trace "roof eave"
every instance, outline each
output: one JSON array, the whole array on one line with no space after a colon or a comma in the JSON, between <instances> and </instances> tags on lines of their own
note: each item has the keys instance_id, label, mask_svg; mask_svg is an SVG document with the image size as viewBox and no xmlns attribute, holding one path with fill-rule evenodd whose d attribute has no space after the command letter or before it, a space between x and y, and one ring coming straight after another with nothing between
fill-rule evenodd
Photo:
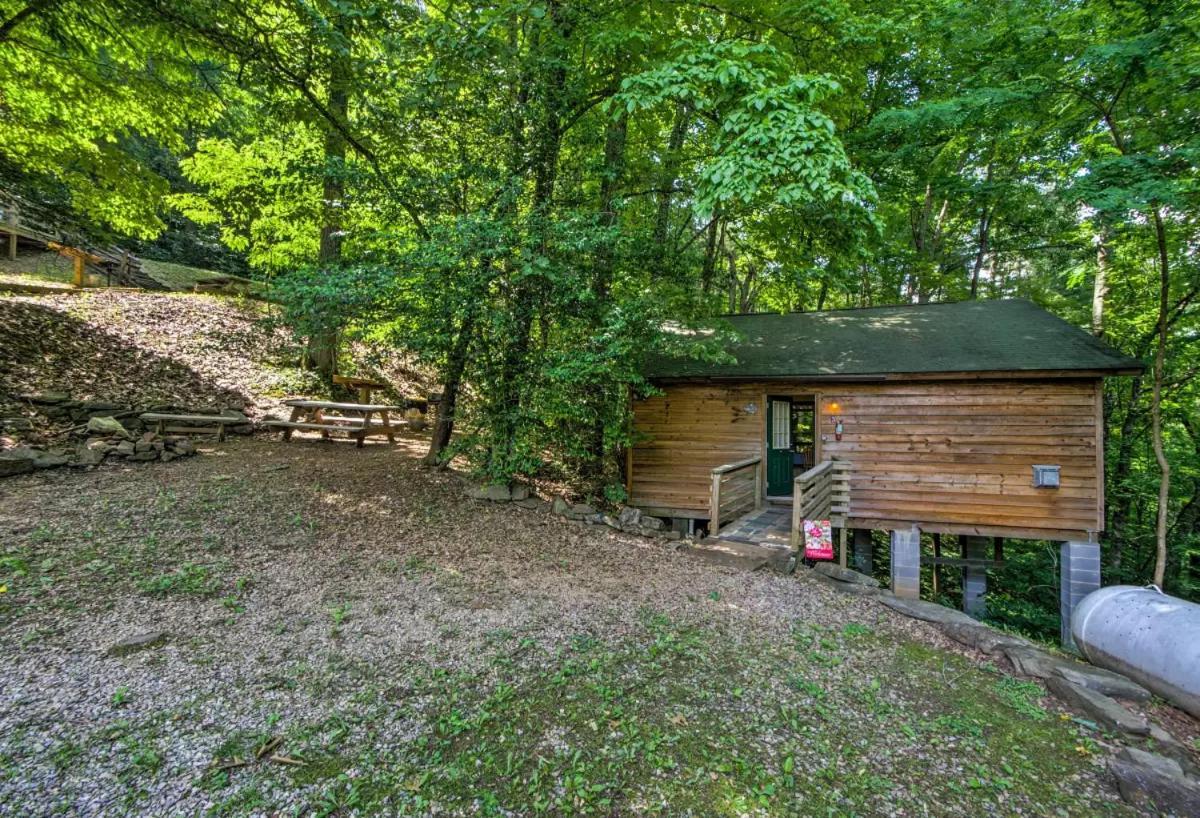
<instances>
[{"instance_id":1,"label":"roof eave","mask_svg":"<svg viewBox=\"0 0 1200 818\"><path fill-rule=\"evenodd\" d=\"M781 375L776 373L758 374L753 373L694 375L650 375L646 378L653 383L782 381L829 383L880 382L904 380L926 380L1043 379L1091 379L1109 377L1139 375L1144 373L1146 367L1140 365L1098 369L1058 370L993 370L941 372L935 371L899 373L811 374Z\"/></svg>"}]
</instances>

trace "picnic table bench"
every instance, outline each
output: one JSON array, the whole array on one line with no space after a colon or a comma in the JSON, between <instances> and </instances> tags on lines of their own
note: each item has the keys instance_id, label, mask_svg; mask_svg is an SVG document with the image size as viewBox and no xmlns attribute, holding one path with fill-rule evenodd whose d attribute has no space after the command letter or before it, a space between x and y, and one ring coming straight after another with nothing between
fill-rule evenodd
<instances>
[{"instance_id":1,"label":"picnic table bench","mask_svg":"<svg viewBox=\"0 0 1200 818\"><path fill-rule=\"evenodd\" d=\"M283 402L292 409L289 421L269 421L263 425L282 430L284 441L290 440L293 432L298 429L320 431L324 439L334 432L348 433L356 439L356 446L362 448L365 438L374 434L386 434L388 442L395 442L394 428L390 420L390 412L403 412L403 406L294 399ZM379 418L379 423L372 423L371 419L376 414ZM328 412L345 413L351 414L327 414Z\"/></svg>"},{"instance_id":2,"label":"picnic table bench","mask_svg":"<svg viewBox=\"0 0 1200 818\"><path fill-rule=\"evenodd\" d=\"M232 425L245 425L248 421L243 417L232 417L225 415L178 414L170 413L148 412L140 415L138 419L148 423L154 423L156 434L216 434L219 441L225 441L225 427ZM180 424L206 424L201 426ZM176 425L166 425L171 423Z\"/></svg>"}]
</instances>

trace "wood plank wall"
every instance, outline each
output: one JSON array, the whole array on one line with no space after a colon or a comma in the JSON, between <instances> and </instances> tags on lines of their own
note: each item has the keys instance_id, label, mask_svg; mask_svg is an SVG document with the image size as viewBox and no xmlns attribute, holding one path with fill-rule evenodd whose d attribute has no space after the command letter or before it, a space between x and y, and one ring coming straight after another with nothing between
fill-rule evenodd
<instances>
[{"instance_id":1,"label":"wood plank wall","mask_svg":"<svg viewBox=\"0 0 1200 818\"><path fill-rule=\"evenodd\" d=\"M646 438L633 448L630 486L631 504L674 516L706 517L712 467L764 453L766 397L770 394L816 399L819 459L834 457L852 461L851 527L892 528L917 524L927 531L1050 539L1086 537L1103 529L1103 485L1101 392L1099 379L1002 380L989 381L896 381L868 384L794 383L682 384L665 386L664 394L634 403L635 431ZM1034 489L1032 485L1032 464L1060 464L1063 485L1057 489ZM834 439L834 417L843 419L843 440Z\"/></svg>"},{"instance_id":2,"label":"wood plank wall","mask_svg":"<svg viewBox=\"0 0 1200 818\"><path fill-rule=\"evenodd\" d=\"M634 432L646 439L633 448L631 472L631 504L638 506L677 511L672 516L708 517L712 468L762 454L765 406L760 385L714 386L688 386L668 386L662 395L634 403Z\"/></svg>"}]
</instances>

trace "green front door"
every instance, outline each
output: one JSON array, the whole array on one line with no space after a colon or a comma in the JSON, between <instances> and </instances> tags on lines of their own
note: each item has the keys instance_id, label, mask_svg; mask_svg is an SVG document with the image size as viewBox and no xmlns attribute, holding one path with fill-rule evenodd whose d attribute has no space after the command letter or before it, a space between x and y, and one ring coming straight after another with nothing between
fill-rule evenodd
<instances>
[{"instance_id":1,"label":"green front door","mask_svg":"<svg viewBox=\"0 0 1200 818\"><path fill-rule=\"evenodd\" d=\"M792 420L792 399L784 397L768 397L767 431L767 495L772 496L790 496L792 492L792 465L793 461Z\"/></svg>"}]
</instances>

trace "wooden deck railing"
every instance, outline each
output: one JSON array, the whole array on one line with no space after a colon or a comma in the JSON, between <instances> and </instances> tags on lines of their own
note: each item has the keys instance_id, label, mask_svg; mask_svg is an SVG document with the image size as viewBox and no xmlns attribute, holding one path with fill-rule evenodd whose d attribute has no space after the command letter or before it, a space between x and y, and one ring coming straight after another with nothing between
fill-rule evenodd
<instances>
[{"instance_id":1,"label":"wooden deck railing","mask_svg":"<svg viewBox=\"0 0 1200 818\"><path fill-rule=\"evenodd\" d=\"M85 274L101 277L110 285L114 282L149 289L163 289L162 285L143 271L141 259L121 248L101 246L89 240L78 230L72 230L58 225L54 211L0 188L0 233L7 233L10 260L15 260L18 236L45 244L48 248L73 259L75 267L73 284L77 287L83 287Z\"/></svg>"},{"instance_id":2,"label":"wooden deck railing","mask_svg":"<svg viewBox=\"0 0 1200 818\"><path fill-rule=\"evenodd\" d=\"M826 460L796 477L794 481L793 495L791 544L794 549L799 547L802 540L802 525L804 520L830 519L834 526L844 527L845 518L849 514L850 498L849 478L851 463L843 460Z\"/></svg>"},{"instance_id":3,"label":"wooden deck railing","mask_svg":"<svg viewBox=\"0 0 1200 818\"><path fill-rule=\"evenodd\" d=\"M755 456L744 460L716 467L712 471L709 534L718 534L722 520L728 521L750 510L761 506L763 493L762 457Z\"/></svg>"}]
</instances>

